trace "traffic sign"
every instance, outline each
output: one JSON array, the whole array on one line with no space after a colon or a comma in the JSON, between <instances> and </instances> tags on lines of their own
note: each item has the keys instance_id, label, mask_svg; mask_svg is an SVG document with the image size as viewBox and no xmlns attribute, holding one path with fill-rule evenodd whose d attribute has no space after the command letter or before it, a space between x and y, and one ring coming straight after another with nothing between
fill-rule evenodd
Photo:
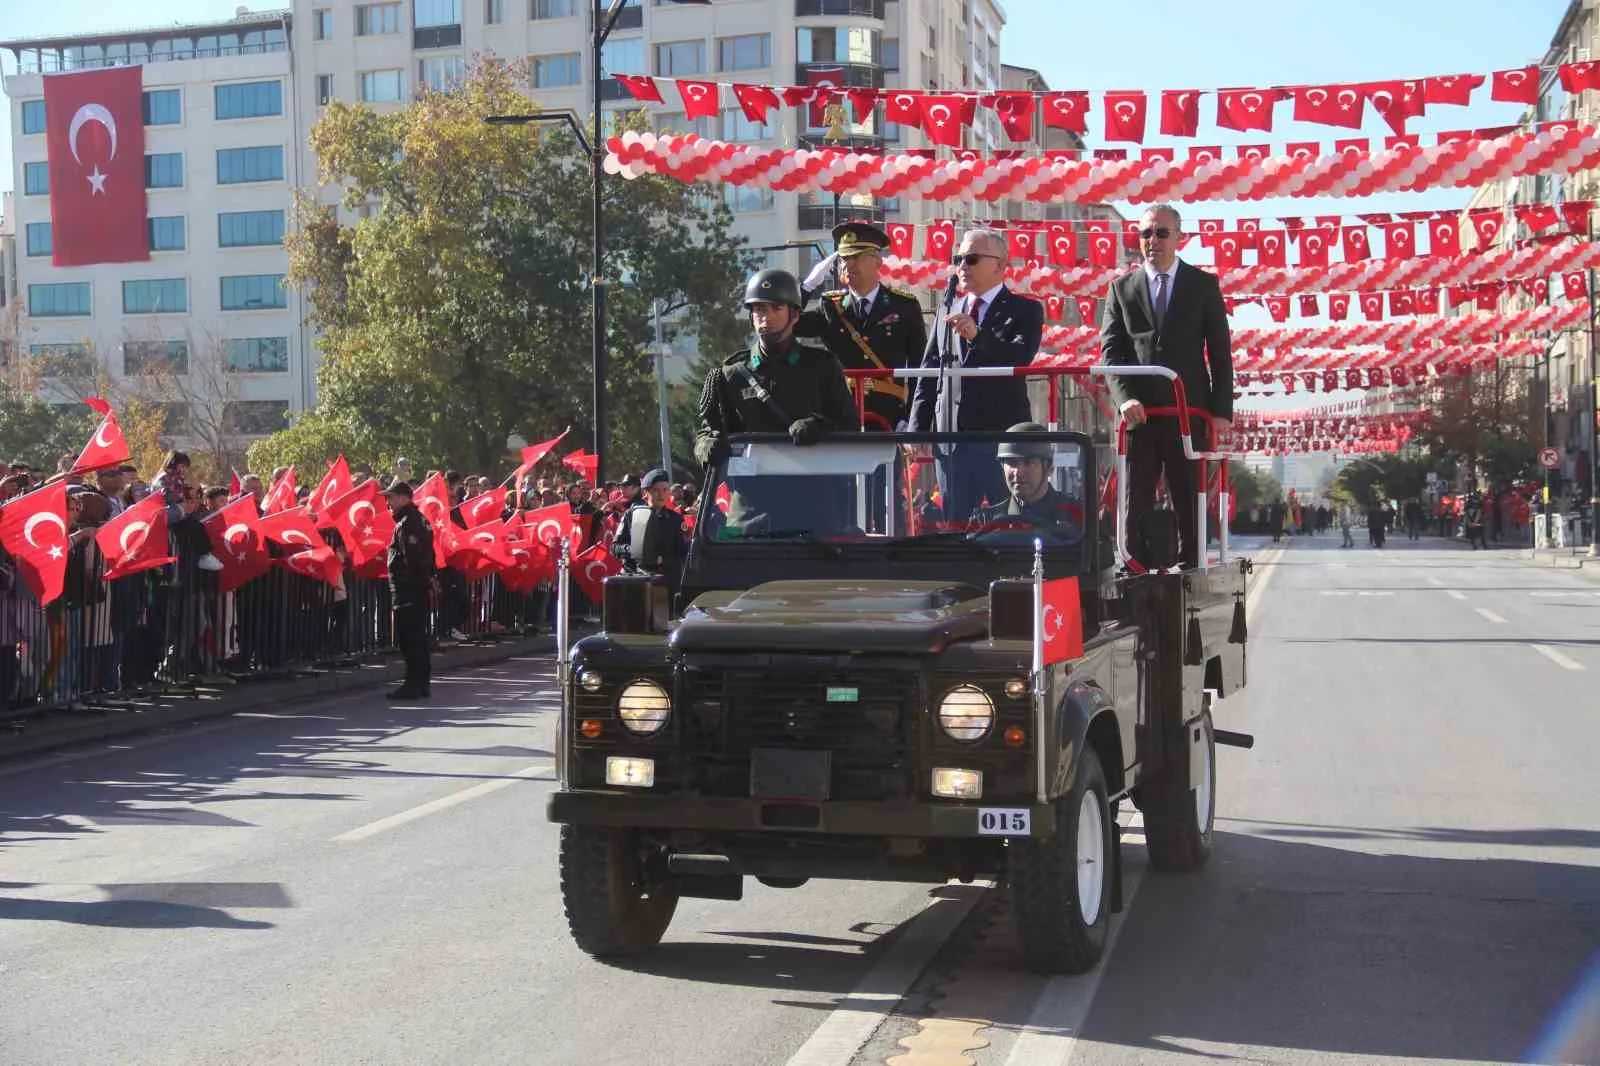
<instances>
[{"instance_id":1,"label":"traffic sign","mask_svg":"<svg viewBox=\"0 0 1600 1066\"><path fill-rule=\"evenodd\" d=\"M1556 449L1552 448L1543 448L1539 454L1539 461L1541 465L1547 469L1555 470L1560 464L1560 456Z\"/></svg>"}]
</instances>

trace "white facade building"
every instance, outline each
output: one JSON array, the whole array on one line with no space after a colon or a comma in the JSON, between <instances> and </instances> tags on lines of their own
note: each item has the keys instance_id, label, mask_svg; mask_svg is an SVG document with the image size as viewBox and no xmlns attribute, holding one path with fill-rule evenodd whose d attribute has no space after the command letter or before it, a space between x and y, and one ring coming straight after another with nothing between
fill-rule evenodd
<instances>
[{"instance_id":1,"label":"white facade building","mask_svg":"<svg viewBox=\"0 0 1600 1066\"><path fill-rule=\"evenodd\" d=\"M15 241L14 313L6 324L17 358L50 357L43 364L126 379L165 362L180 384L168 393L180 437L185 405L226 410L231 429L246 437L283 428L285 413L312 402L312 363L301 298L281 285L287 263L282 244L294 187L304 179L299 145L305 141L289 50L289 12L241 15L228 22L0 43L12 128L14 198L8 219ZM53 266L42 82L48 74L136 63L143 67L147 203L151 256L147 262L61 268Z\"/></svg>"}]
</instances>

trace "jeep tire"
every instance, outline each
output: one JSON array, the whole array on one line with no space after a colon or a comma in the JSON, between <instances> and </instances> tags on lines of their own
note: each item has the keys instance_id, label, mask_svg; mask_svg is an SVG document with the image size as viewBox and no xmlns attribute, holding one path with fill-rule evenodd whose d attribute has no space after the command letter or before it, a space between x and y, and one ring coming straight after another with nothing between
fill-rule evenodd
<instances>
[{"instance_id":1,"label":"jeep tire","mask_svg":"<svg viewBox=\"0 0 1600 1066\"><path fill-rule=\"evenodd\" d=\"M560 841L560 887L570 932L579 949L596 958L624 957L645 952L659 943L674 914L679 895L672 887L647 882L636 834L630 830L570 824L562 826Z\"/></svg>"},{"instance_id":2,"label":"jeep tire","mask_svg":"<svg viewBox=\"0 0 1600 1066\"><path fill-rule=\"evenodd\" d=\"M1028 967L1036 972L1078 974L1091 970L1101 960L1107 940L1114 874L1113 833L1103 768L1094 749L1084 747L1070 792L1056 801L1056 831L1052 837L1012 840L1008 846L1012 912L1021 953Z\"/></svg>"},{"instance_id":3,"label":"jeep tire","mask_svg":"<svg viewBox=\"0 0 1600 1066\"><path fill-rule=\"evenodd\" d=\"M1162 778L1140 788L1148 855L1153 869L1168 872L1192 872L1203 867L1212 852L1216 784L1215 741L1208 694L1206 709L1183 728L1182 741ZM1191 780L1190 745L1197 740L1201 743L1199 780Z\"/></svg>"}]
</instances>

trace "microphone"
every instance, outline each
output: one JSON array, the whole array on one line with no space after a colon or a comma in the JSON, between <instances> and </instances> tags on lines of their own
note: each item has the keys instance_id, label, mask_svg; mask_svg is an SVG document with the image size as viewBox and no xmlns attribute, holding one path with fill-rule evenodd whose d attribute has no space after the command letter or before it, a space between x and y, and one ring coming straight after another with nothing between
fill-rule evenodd
<instances>
[{"instance_id":1,"label":"microphone","mask_svg":"<svg viewBox=\"0 0 1600 1066\"><path fill-rule=\"evenodd\" d=\"M943 307L944 312L947 317L956 298L959 287L959 275L953 271L948 280L944 296ZM943 365L949 366L954 357L954 346L953 327L947 319L943 324L944 328Z\"/></svg>"}]
</instances>

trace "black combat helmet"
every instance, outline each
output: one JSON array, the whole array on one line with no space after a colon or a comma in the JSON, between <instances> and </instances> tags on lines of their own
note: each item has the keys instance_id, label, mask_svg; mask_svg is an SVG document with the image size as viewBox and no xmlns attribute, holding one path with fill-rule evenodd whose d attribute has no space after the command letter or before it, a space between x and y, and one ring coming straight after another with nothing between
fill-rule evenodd
<instances>
[{"instance_id":1,"label":"black combat helmet","mask_svg":"<svg viewBox=\"0 0 1600 1066\"><path fill-rule=\"evenodd\" d=\"M781 269L765 269L753 275L747 283L742 304L748 308L752 303L761 302L786 304L798 310L802 307L800 284L793 274Z\"/></svg>"},{"instance_id":2,"label":"black combat helmet","mask_svg":"<svg viewBox=\"0 0 1600 1066\"><path fill-rule=\"evenodd\" d=\"M1000 460L1037 458L1049 463L1054 455L1054 449L1051 443L1041 440L1005 440L1000 443L996 451L996 457ZM1017 433L1048 433L1047 427L1036 422L1025 422L1012 425L1006 432L1010 434Z\"/></svg>"}]
</instances>

